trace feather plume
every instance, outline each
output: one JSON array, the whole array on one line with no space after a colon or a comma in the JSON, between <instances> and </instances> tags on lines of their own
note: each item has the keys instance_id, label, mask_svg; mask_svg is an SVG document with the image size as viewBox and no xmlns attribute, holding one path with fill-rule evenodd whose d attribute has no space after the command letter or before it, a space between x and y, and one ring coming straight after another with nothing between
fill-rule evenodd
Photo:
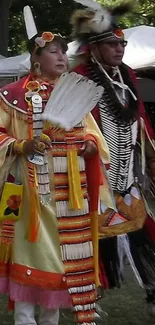
<instances>
[{"instance_id":1,"label":"feather plume","mask_svg":"<svg viewBox=\"0 0 155 325\"><path fill-rule=\"evenodd\" d=\"M134 6L134 5L133 1L124 1L124 2L117 6L113 8L110 11L112 15L113 16L117 17L122 16L132 11Z\"/></svg>"},{"instance_id":2,"label":"feather plume","mask_svg":"<svg viewBox=\"0 0 155 325\"><path fill-rule=\"evenodd\" d=\"M108 30L114 23L114 21L116 25L117 18L126 14L131 11L132 11L134 5L133 0L129 0L125 1L119 5L112 8L107 9L102 7L100 4L95 1L91 0L74 0L74 1L82 4L84 6L88 8L84 10L77 10L73 15L71 21L72 26L73 24L73 36L75 37L86 36L86 34L96 33L97 34L102 33Z\"/></svg>"},{"instance_id":3,"label":"feather plume","mask_svg":"<svg viewBox=\"0 0 155 325\"><path fill-rule=\"evenodd\" d=\"M73 27L73 37L75 37L87 34L96 33L101 33L109 28L111 24L111 17L108 11L102 8L99 9L101 10L96 10L96 11L88 9L82 10L76 10L72 16L71 21L71 23Z\"/></svg>"},{"instance_id":4,"label":"feather plume","mask_svg":"<svg viewBox=\"0 0 155 325\"><path fill-rule=\"evenodd\" d=\"M97 2L95 1L97 0L73 0L76 2L81 4L86 7L90 8L94 10L100 10L102 9L101 5Z\"/></svg>"},{"instance_id":5,"label":"feather plume","mask_svg":"<svg viewBox=\"0 0 155 325\"><path fill-rule=\"evenodd\" d=\"M29 6L25 6L23 11L24 15L24 19L27 33L28 37L28 39L30 39L34 37L37 33L36 25L35 24L31 9Z\"/></svg>"},{"instance_id":6,"label":"feather plume","mask_svg":"<svg viewBox=\"0 0 155 325\"><path fill-rule=\"evenodd\" d=\"M83 76L74 72L68 73L68 72L63 74L60 78L51 94L51 95L46 105L44 112L42 116L43 120L47 120L60 127L62 127L68 130L75 126L82 121L85 116L95 107L97 103L100 99L103 93L103 87L99 86L94 82Z\"/></svg>"}]
</instances>

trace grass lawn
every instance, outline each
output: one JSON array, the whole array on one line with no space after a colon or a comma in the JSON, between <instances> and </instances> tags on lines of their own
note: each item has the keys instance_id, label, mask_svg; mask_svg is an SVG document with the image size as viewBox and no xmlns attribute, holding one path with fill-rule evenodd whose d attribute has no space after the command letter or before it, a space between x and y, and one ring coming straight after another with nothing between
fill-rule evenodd
<instances>
[{"instance_id":1,"label":"grass lawn","mask_svg":"<svg viewBox=\"0 0 155 325\"><path fill-rule=\"evenodd\" d=\"M152 318L147 315L147 312L145 300L145 294L144 290L139 287L136 282L133 276L131 269L127 266L126 275L126 280L123 285L121 289L112 290L105 293L105 297L100 301L100 305L109 315L106 320L99 323L101 325L155 325L155 318ZM13 313L7 313L7 299L0 297L0 325L13 325ZM69 311L61 311L60 325L73 325L75 324L72 313Z\"/></svg>"}]
</instances>

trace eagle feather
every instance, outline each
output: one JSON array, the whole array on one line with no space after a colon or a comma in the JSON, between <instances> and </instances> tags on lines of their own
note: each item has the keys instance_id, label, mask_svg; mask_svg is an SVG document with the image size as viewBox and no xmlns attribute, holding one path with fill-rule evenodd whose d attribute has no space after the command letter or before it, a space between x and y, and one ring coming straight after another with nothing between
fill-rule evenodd
<instances>
[{"instance_id":1,"label":"eagle feather","mask_svg":"<svg viewBox=\"0 0 155 325\"><path fill-rule=\"evenodd\" d=\"M24 19L27 33L28 37L28 39L30 39L34 37L37 33L37 29L35 23L32 13L31 8L29 6L25 6L23 11L24 15Z\"/></svg>"}]
</instances>

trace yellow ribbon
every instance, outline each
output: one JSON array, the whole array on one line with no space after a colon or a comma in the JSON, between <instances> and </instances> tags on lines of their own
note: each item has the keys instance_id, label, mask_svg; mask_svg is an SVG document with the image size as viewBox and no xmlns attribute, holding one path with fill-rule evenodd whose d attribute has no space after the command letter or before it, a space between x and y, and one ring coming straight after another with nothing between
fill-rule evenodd
<instances>
[{"instance_id":1,"label":"yellow ribbon","mask_svg":"<svg viewBox=\"0 0 155 325\"><path fill-rule=\"evenodd\" d=\"M79 209L83 209L83 195L81 187L81 181L79 169L78 159L77 154L77 150L75 149L69 149L67 153L68 171L69 192L69 209L75 209L73 210Z\"/></svg>"}]
</instances>

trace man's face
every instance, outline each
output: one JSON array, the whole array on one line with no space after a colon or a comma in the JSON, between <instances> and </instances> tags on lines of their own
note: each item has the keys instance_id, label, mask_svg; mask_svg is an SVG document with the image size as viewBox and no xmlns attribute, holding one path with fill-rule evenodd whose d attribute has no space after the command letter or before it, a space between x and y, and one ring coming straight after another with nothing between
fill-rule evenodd
<instances>
[{"instance_id":1,"label":"man's face","mask_svg":"<svg viewBox=\"0 0 155 325\"><path fill-rule=\"evenodd\" d=\"M117 66L121 65L124 53L124 49L126 45L126 41L122 40L111 39L111 40L98 43L93 45L93 52L96 58L99 62L109 66Z\"/></svg>"}]
</instances>

